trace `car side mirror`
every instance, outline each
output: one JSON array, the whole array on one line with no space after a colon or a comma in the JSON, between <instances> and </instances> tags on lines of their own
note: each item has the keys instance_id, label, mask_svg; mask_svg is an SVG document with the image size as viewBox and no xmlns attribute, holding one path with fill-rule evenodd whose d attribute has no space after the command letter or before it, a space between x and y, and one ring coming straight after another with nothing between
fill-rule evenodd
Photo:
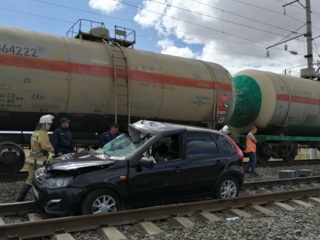
<instances>
[{"instance_id":1,"label":"car side mirror","mask_svg":"<svg viewBox=\"0 0 320 240\"><path fill-rule=\"evenodd\" d=\"M153 168L154 166L154 160L153 158L143 157L139 160L139 164L144 167L149 168Z\"/></svg>"}]
</instances>

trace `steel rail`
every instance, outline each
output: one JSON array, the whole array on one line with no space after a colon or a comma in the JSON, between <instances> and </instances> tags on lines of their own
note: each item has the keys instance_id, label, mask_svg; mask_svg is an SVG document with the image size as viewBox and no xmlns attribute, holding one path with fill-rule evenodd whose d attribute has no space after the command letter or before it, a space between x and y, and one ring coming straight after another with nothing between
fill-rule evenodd
<instances>
[{"instance_id":1,"label":"steel rail","mask_svg":"<svg viewBox=\"0 0 320 240\"><path fill-rule=\"evenodd\" d=\"M5 216L18 214L25 213L35 212L39 212L43 211L43 210L40 205L36 204L38 203L34 201L27 201L23 202L19 202L11 203L0 204L0 216Z\"/></svg>"},{"instance_id":2,"label":"steel rail","mask_svg":"<svg viewBox=\"0 0 320 240\"><path fill-rule=\"evenodd\" d=\"M303 165L301 166L314 165L320 165L320 159L298 159L300 160L295 160L291 162L286 162L282 160L269 161L264 163L257 163L257 167L275 167L292 166L298 166ZM246 162L243 163L246 164Z\"/></svg>"},{"instance_id":3,"label":"steel rail","mask_svg":"<svg viewBox=\"0 0 320 240\"><path fill-rule=\"evenodd\" d=\"M50 236L56 233L67 232L84 231L98 228L104 226L111 226L136 223L142 220L151 220L167 218L178 215L184 215L201 211L219 211L232 208L242 208L249 205L263 204L267 204L274 201L285 201L304 198L310 196L320 196L320 188L311 188L308 189L263 194L246 196L220 200L209 200L189 203L168 205L146 208L108 213L92 215L87 215L71 217L67 217L30 222L19 223L0 226L0 239L5 239L17 237L23 239L46 236Z\"/></svg>"},{"instance_id":4,"label":"steel rail","mask_svg":"<svg viewBox=\"0 0 320 240\"><path fill-rule=\"evenodd\" d=\"M0 182L10 182L25 181L28 175L28 172L26 171L22 171L14 175L1 175L0 173Z\"/></svg>"},{"instance_id":5,"label":"steel rail","mask_svg":"<svg viewBox=\"0 0 320 240\"><path fill-rule=\"evenodd\" d=\"M265 181L245 182L242 186L241 190L248 190L257 189L261 187L271 187L281 185L289 185L302 183L319 182L320 182L320 176L314 176L310 177L306 177L286 179L271 180ZM4 216L33 212L41 212L43 208L39 205L38 205L36 201L26 201L24 202L20 202L0 204L0 216Z\"/></svg>"},{"instance_id":6,"label":"steel rail","mask_svg":"<svg viewBox=\"0 0 320 240\"><path fill-rule=\"evenodd\" d=\"M320 182L320 176L314 176L310 177L306 177L286 179L271 180L265 181L246 182L242 185L241 190L248 190L257 189L261 187L271 187L281 185L289 185L302 183L319 182ZM5 216L24 213L33 212L41 212L42 210L41 206L36 203L38 202L32 201L27 201L25 202L20 202L0 204L0 216Z\"/></svg>"},{"instance_id":7,"label":"steel rail","mask_svg":"<svg viewBox=\"0 0 320 240\"><path fill-rule=\"evenodd\" d=\"M289 185L302 183L319 182L320 182L320 176L313 176L309 177L291 178L284 179L270 180L264 181L246 182L242 185L241 190L247 190L256 189L260 187L267 187L281 185Z\"/></svg>"}]
</instances>

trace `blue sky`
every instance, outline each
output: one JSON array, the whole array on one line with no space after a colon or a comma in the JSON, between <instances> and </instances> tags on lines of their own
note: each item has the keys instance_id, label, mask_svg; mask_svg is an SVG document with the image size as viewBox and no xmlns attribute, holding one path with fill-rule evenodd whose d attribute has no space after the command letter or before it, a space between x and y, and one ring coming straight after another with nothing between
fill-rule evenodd
<instances>
[{"instance_id":1,"label":"blue sky","mask_svg":"<svg viewBox=\"0 0 320 240\"><path fill-rule=\"evenodd\" d=\"M283 6L293 0L270 0L266 1L256 0L106 0L1 0L0 11L0 25L3 25L51 34L65 36L67 30L80 18L103 22L113 36L114 25L130 28L135 30L137 34L137 43L134 48L138 49L204 60L218 63L227 68L232 74L242 69L255 68L281 73L286 69L293 71L294 76L305 63L306 45L304 36L287 42L288 50L298 51L298 55L293 55L284 50L284 43L269 49L269 57L267 57L266 48L284 40L289 39L306 32L305 23L305 10L302 5L306 2L302 0L284 8ZM313 38L320 35L320 0L311 0L313 32ZM314 56L314 62L319 61L320 37L313 40Z\"/></svg>"},{"instance_id":2,"label":"blue sky","mask_svg":"<svg viewBox=\"0 0 320 240\"><path fill-rule=\"evenodd\" d=\"M134 21L133 19L137 12L137 8L128 6L119 9L111 12L102 11L101 9L94 9L89 6L89 0L17 0L1 0L0 11L0 24L8 26L57 35L65 36L68 29L79 19L86 19L99 22L103 22L113 36L114 25L134 29L137 33L137 41L136 48L152 51L158 51L161 49L155 45L157 39L152 36L157 35L155 30L143 28ZM137 0L130 0L129 2L134 6L137 6L142 2ZM117 2L112 0L99 1L108 5L108 2Z\"/></svg>"}]
</instances>

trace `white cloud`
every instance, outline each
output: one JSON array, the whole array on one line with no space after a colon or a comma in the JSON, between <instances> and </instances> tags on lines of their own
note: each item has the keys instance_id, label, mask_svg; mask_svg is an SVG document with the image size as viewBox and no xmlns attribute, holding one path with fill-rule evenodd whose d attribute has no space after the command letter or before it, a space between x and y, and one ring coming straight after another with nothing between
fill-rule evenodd
<instances>
[{"instance_id":1,"label":"white cloud","mask_svg":"<svg viewBox=\"0 0 320 240\"><path fill-rule=\"evenodd\" d=\"M163 4L159 4L155 2L148 1L144 1L142 5L143 5L141 9L138 13L134 18L134 20L144 27L153 27L159 31L161 32L162 27L161 26L162 17L162 13L166 11L166 2L168 1L163 0L159 0L159 2L163 2ZM157 14L158 13L159 13L161 14Z\"/></svg>"},{"instance_id":2,"label":"white cloud","mask_svg":"<svg viewBox=\"0 0 320 240\"><path fill-rule=\"evenodd\" d=\"M249 1L221 0L144 0L134 19L141 26L155 29L165 41L158 41L163 53L203 59L221 64L233 73L245 68L254 68L281 73L286 69L296 66L306 64L306 40L303 36L287 43L289 50L297 51L299 55L295 56L284 50L284 44L270 48L269 51L270 57L266 58L267 52L266 48L286 39L294 38L298 34L292 34L289 30L297 30L299 35L306 32L305 24L306 20L305 10L297 3L286 7L286 15L283 15L283 5L291 1L270 0L266 1L253 0ZM316 24L320 21L320 14L313 14L314 31L313 36L320 35L320 26ZM320 8L320 1L312 0L310 5L316 13ZM318 54L314 54L314 61L319 59ZM174 43L167 40L175 39ZM319 39L314 42L319 44ZM181 48L181 43L185 45ZM179 48L176 43L179 42Z\"/></svg>"},{"instance_id":3,"label":"white cloud","mask_svg":"<svg viewBox=\"0 0 320 240\"><path fill-rule=\"evenodd\" d=\"M104 13L110 13L116 10L119 10L122 6L122 4L116 0L90 0L89 3L90 8L95 9L93 10L98 10Z\"/></svg>"},{"instance_id":4,"label":"white cloud","mask_svg":"<svg viewBox=\"0 0 320 240\"><path fill-rule=\"evenodd\" d=\"M289 68L294 71L300 70L291 67L306 64L306 48L305 38L301 37L287 43L289 49L299 52L299 56L294 56L284 50L284 44L270 48L268 59L266 48L286 39L292 38L297 35L292 34L289 30L297 30L298 34L305 33L305 11L298 3L286 7L286 15L282 15L284 1L273 0L262 2L258 0L246 1L223 0L145 0L140 4L134 19L141 27L157 30L159 39L157 45L161 47L161 53L215 62L224 66L232 73L245 68L254 68L272 71L280 73ZM91 8L108 13L118 10L122 7L121 2L108 0L90 0L89 4ZM319 1L312 1L312 9L317 9L320 5ZM316 27L314 36L319 33L320 29ZM316 53L314 61L319 59Z\"/></svg>"},{"instance_id":5,"label":"white cloud","mask_svg":"<svg viewBox=\"0 0 320 240\"><path fill-rule=\"evenodd\" d=\"M196 57L195 53L193 53L191 49L187 47L183 48L179 48L175 46L174 45L173 41L172 41L168 39L163 39L165 40L158 41L157 45L160 46L161 46L162 50L161 53L166 54L183 57L190 58L194 58Z\"/></svg>"}]
</instances>

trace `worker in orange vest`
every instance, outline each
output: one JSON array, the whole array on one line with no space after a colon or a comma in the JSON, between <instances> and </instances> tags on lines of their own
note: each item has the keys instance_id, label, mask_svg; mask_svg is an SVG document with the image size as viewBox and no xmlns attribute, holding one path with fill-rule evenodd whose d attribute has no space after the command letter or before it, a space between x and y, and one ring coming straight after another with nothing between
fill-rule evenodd
<instances>
[{"instance_id":1,"label":"worker in orange vest","mask_svg":"<svg viewBox=\"0 0 320 240\"><path fill-rule=\"evenodd\" d=\"M250 131L247 135L246 142L246 146L245 153L248 153L249 157L249 160L245 168L245 173L251 173L256 175L256 160L257 162L256 153L256 147L257 141L254 135L255 134L257 133L257 129L256 127L252 127L252 128ZM251 172L250 170L251 167Z\"/></svg>"}]
</instances>

